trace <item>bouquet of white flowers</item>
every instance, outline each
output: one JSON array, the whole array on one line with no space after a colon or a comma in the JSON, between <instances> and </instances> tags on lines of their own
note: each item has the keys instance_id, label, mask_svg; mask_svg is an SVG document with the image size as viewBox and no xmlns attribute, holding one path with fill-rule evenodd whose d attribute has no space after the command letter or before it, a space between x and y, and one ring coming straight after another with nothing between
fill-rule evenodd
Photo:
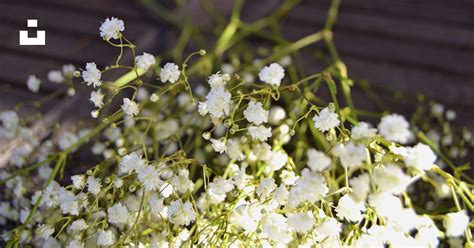
<instances>
[{"instance_id":1,"label":"bouquet of white flowers","mask_svg":"<svg viewBox=\"0 0 474 248\"><path fill-rule=\"evenodd\" d=\"M376 247L436 247L442 244L473 247L470 218L473 208L473 180L463 172L466 166L456 167L442 152L443 143L401 115L390 113L376 114L354 108L351 96L352 81L332 42L331 30L338 4L334 1L324 30L295 42L260 61L226 63L221 72L212 68L233 37L239 37L235 29L236 11L211 53L202 50L192 53L179 65L171 62L161 63L161 57L145 53L135 56L131 66L122 64L123 50L129 49L135 54L135 45L125 37L125 23L117 18L107 18L100 27L100 37L121 51L116 63L100 70L92 61L80 71L69 65L49 73L49 81L64 82L72 96L76 80L89 86L93 125L82 125L54 130L51 135L39 138L30 123L21 120L15 111L1 111L0 136L6 140L18 140L0 174L2 189L0 216L3 232L2 239L8 246L79 247L109 246L146 247ZM291 63L291 53L318 40L325 40L334 61L320 72L302 77ZM84 150L91 151L97 163L91 164L80 174L70 175L69 167L78 165L74 155ZM104 81L101 75L115 69L129 71L114 81ZM41 81L32 75L26 84L33 91L37 91ZM326 102L316 92L325 86L332 97ZM433 114L442 117L444 110L440 104L433 106ZM463 140L472 144L470 133L465 129ZM380 120L374 125L370 123L374 115ZM212 71L210 75L200 76L203 71Z\"/></svg>"}]
</instances>

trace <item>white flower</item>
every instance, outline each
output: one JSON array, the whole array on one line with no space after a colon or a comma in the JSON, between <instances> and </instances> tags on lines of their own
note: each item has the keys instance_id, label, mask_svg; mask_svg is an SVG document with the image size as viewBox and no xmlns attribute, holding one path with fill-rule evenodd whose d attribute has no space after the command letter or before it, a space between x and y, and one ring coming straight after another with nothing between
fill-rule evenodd
<instances>
[{"instance_id":1,"label":"white flower","mask_svg":"<svg viewBox=\"0 0 474 248\"><path fill-rule=\"evenodd\" d=\"M209 185L209 195L211 203L216 204L224 201L226 197L226 194L231 191L234 187L232 180L230 180L222 178L218 178L215 182L211 182Z\"/></svg>"},{"instance_id":2,"label":"white flower","mask_svg":"<svg viewBox=\"0 0 474 248\"><path fill-rule=\"evenodd\" d=\"M209 111L208 109L207 102L199 102L198 105L198 111L201 116L205 116Z\"/></svg>"},{"instance_id":3,"label":"white flower","mask_svg":"<svg viewBox=\"0 0 474 248\"><path fill-rule=\"evenodd\" d=\"M137 68L141 69L145 71L146 71L152 66L156 63L155 57L152 55L148 53L143 53L143 55L136 56L135 61Z\"/></svg>"},{"instance_id":4,"label":"white flower","mask_svg":"<svg viewBox=\"0 0 474 248\"><path fill-rule=\"evenodd\" d=\"M231 94L222 87L217 87L219 88L212 88L206 97L207 106L207 110L210 114L212 118L218 119L225 116L229 115L230 110L232 106L231 103Z\"/></svg>"},{"instance_id":5,"label":"white flower","mask_svg":"<svg viewBox=\"0 0 474 248\"><path fill-rule=\"evenodd\" d=\"M104 21L100 27L100 35L103 39L108 41L111 39L118 39L120 35L120 32L123 32L125 28L124 22L118 18L112 17L113 18L108 18Z\"/></svg>"},{"instance_id":6,"label":"white flower","mask_svg":"<svg viewBox=\"0 0 474 248\"><path fill-rule=\"evenodd\" d=\"M67 64L62 66L62 71L63 75L70 77L72 76L75 70L76 69L74 65L70 64Z\"/></svg>"},{"instance_id":7,"label":"white flower","mask_svg":"<svg viewBox=\"0 0 474 248\"><path fill-rule=\"evenodd\" d=\"M101 190L101 184L99 180L92 176L89 176L86 182L88 191L95 195L97 195Z\"/></svg>"},{"instance_id":8,"label":"white flower","mask_svg":"<svg viewBox=\"0 0 474 248\"><path fill-rule=\"evenodd\" d=\"M369 124L365 122L360 122L355 126L353 127L351 131L352 135L351 137L355 140L360 140L370 138L374 138L377 132L377 129L373 128L371 128Z\"/></svg>"},{"instance_id":9,"label":"white flower","mask_svg":"<svg viewBox=\"0 0 474 248\"><path fill-rule=\"evenodd\" d=\"M401 202L399 198L395 196L390 193L384 192L376 192L378 193L373 193L369 195L368 203L374 208L379 216L390 218L397 217L398 214L402 211L403 207Z\"/></svg>"},{"instance_id":10,"label":"white flower","mask_svg":"<svg viewBox=\"0 0 474 248\"><path fill-rule=\"evenodd\" d=\"M259 125L268 121L268 119L269 111L264 109L262 106L262 103L258 102L250 101L247 108L243 111L244 117L250 122L256 125Z\"/></svg>"},{"instance_id":11,"label":"white flower","mask_svg":"<svg viewBox=\"0 0 474 248\"><path fill-rule=\"evenodd\" d=\"M375 180L379 190L395 194L400 194L405 191L407 186L411 183L411 177L405 174L400 167L394 164L389 164L384 166L376 168L375 171Z\"/></svg>"},{"instance_id":12,"label":"white flower","mask_svg":"<svg viewBox=\"0 0 474 248\"><path fill-rule=\"evenodd\" d=\"M341 153L339 155L341 162L342 166L346 168L350 168L354 167L359 166L366 160L367 156L366 149L365 151L365 146L362 144L355 144L351 141L342 147Z\"/></svg>"},{"instance_id":13,"label":"white flower","mask_svg":"<svg viewBox=\"0 0 474 248\"><path fill-rule=\"evenodd\" d=\"M262 221L262 232L271 240L285 244L289 243L292 239L291 230L290 226L287 223L287 219L283 215L275 213L271 213L265 217Z\"/></svg>"},{"instance_id":14,"label":"white flower","mask_svg":"<svg viewBox=\"0 0 474 248\"><path fill-rule=\"evenodd\" d=\"M326 183L325 179L322 175L317 172L310 171L309 169L305 168L302 172L302 176L297 180L295 185L291 188L289 197L288 202L291 207L295 207L304 202L315 202L319 200L326 195L329 190Z\"/></svg>"},{"instance_id":15,"label":"white flower","mask_svg":"<svg viewBox=\"0 0 474 248\"><path fill-rule=\"evenodd\" d=\"M456 120L456 112L453 110L447 110L446 113L446 119L450 121L454 120L455 118Z\"/></svg>"},{"instance_id":16,"label":"white flower","mask_svg":"<svg viewBox=\"0 0 474 248\"><path fill-rule=\"evenodd\" d=\"M346 219L353 222L358 222L362 220L362 216L361 212L365 211L365 208L363 203L356 203L349 195L345 195L339 199L338 205L335 210L337 214L337 215L341 220Z\"/></svg>"},{"instance_id":17,"label":"white flower","mask_svg":"<svg viewBox=\"0 0 474 248\"><path fill-rule=\"evenodd\" d=\"M281 82L285 75L284 69L278 64L277 63L273 63L268 66L265 66L259 73L259 79L264 82L273 86L280 86Z\"/></svg>"},{"instance_id":18,"label":"white flower","mask_svg":"<svg viewBox=\"0 0 474 248\"><path fill-rule=\"evenodd\" d=\"M211 88L215 88L224 87L230 79L230 76L227 74L220 74L220 72L216 72L218 73L213 74L208 78L208 82L211 87Z\"/></svg>"},{"instance_id":19,"label":"white flower","mask_svg":"<svg viewBox=\"0 0 474 248\"><path fill-rule=\"evenodd\" d=\"M288 224L298 232L303 234L309 232L314 226L314 218L313 214L309 211L305 212L292 214L289 214L288 219Z\"/></svg>"},{"instance_id":20,"label":"white flower","mask_svg":"<svg viewBox=\"0 0 474 248\"><path fill-rule=\"evenodd\" d=\"M79 219L74 221L73 221L68 228L70 231L75 232L81 231L86 229L88 226L84 219Z\"/></svg>"},{"instance_id":21,"label":"white flower","mask_svg":"<svg viewBox=\"0 0 474 248\"><path fill-rule=\"evenodd\" d=\"M245 157L245 155L243 154L239 140L235 138L232 138L227 141L227 145L225 151L230 158L232 159L239 160L243 160Z\"/></svg>"},{"instance_id":22,"label":"white flower","mask_svg":"<svg viewBox=\"0 0 474 248\"><path fill-rule=\"evenodd\" d=\"M422 171L431 169L434 165L434 163L437 159L436 156L429 146L426 145L421 143L419 143L415 146L407 149L407 153L404 157L404 160L407 166L416 168Z\"/></svg>"},{"instance_id":23,"label":"white flower","mask_svg":"<svg viewBox=\"0 0 474 248\"><path fill-rule=\"evenodd\" d=\"M98 87L100 87L102 83L101 80L101 73L99 69L98 71L96 64L92 62L86 64L86 70L84 71L82 71L82 75L84 82L86 82L88 86L91 85L95 88Z\"/></svg>"},{"instance_id":24,"label":"white flower","mask_svg":"<svg viewBox=\"0 0 474 248\"><path fill-rule=\"evenodd\" d=\"M285 185L294 185L299 177L298 175L297 177L293 171L284 170L280 173L280 177L282 181Z\"/></svg>"},{"instance_id":25,"label":"white flower","mask_svg":"<svg viewBox=\"0 0 474 248\"><path fill-rule=\"evenodd\" d=\"M49 225L42 224L38 226L36 233L37 236L44 240L48 239L54 232L54 227L53 227Z\"/></svg>"},{"instance_id":26,"label":"white flower","mask_svg":"<svg viewBox=\"0 0 474 248\"><path fill-rule=\"evenodd\" d=\"M330 166L332 161L327 155L322 152L316 150L312 148L307 151L307 154L308 160L307 164L309 168L313 171L317 171L320 172L324 170Z\"/></svg>"},{"instance_id":27,"label":"white flower","mask_svg":"<svg viewBox=\"0 0 474 248\"><path fill-rule=\"evenodd\" d=\"M35 93L39 91L40 86L41 82L41 80L34 75L30 75L27 80L27 86L30 91L35 92Z\"/></svg>"},{"instance_id":28,"label":"white flower","mask_svg":"<svg viewBox=\"0 0 474 248\"><path fill-rule=\"evenodd\" d=\"M67 248L82 248L84 247L84 243L83 243L80 241L75 239L71 241L70 240L69 246L68 244Z\"/></svg>"},{"instance_id":29,"label":"white flower","mask_svg":"<svg viewBox=\"0 0 474 248\"><path fill-rule=\"evenodd\" d=\"M214 139L210 139L210 140L212 144L212 148L213 148L215 152L220 153L222 153L221 154L225 152L227 148L226 145L225 141Z\"/></svg>"},{"instance_id":30,"label":"white flower","mask_svg":"<svg viewBox=\"0 0 474 248\"><path fill-rule=\"evenodd\" d=\"M317 129L323 132L325 132L333 128L337 127L340 123L340 121L337 114L333 110L328 107L326 107L319 112L319 115L314 115L313 120Z\"/></svg>"},{"instance_id":31,"label":"white flower","mask_svg":"<svg viewBox=\"0 0 474 248\"><path fill-rule=\"evenodd\" d=\"M331 217L324 220L322 223L315 227L314 233L316 233L316 240L318 241L322 241L325 239L332 239L338 237L340 232L341 232L341 223L339 223L336 219Z\"/></svg>"},{"instance_id":32,"label":"white flower","mask_svg":"<svg viewBox=\"0 0 474 248\"><path fill-rule=\"evenodd\" d=\"M180 199L175 201L174 202L173 200L168 208L168 218L170 222L176 225L188 225L195 220L195 213L192 204L188 201L183 204Z\"/></svg>"},{"instance_id":33,"label":"white flower","mask_svg":"<svg viewBox=\"0 0 474 248\"><path fill-rule=\"evenodd\" d=\"M49 81L56 83L62 83L64 81L64 77L60 70L52 70L50 71L49 71L47 76Z\"/></svg>"},{"instance_id":34,"label":"white flower","mask_svg":"<svg viewBox=\"0 0 474 248\"><path fill-rule=\"evenodd\" d=\"M263 141L261 142L265 141L272 136L271 129L270 127L266 128L265 126L261 125L259 126L251 126L248 128L248 132L251 137L256 140Z\"/></svg>"},{"instance_id":35,"label":"white flower","mask_svg":"<svg viewBox=\"0 0 474 248\"><path fill-rule=\"evenodd\" d=\"M275 184L275 180L272 178L263 178L265 179L261 180L257 188L256 193L260 198L266 198L276 189L277 185Z\"/></svg>"},{"instance_id":36,"label":"white flower","mask_svg":"<svg viewBox=\"0 0 474 248\"><path fill-rule=\"evenodd\" d=\"M59 205L60 203L60 208L63 214L79 215L79 204L77 200L75 195L71 192L67 190L62 187L60 187L57 192L58 199Z\"/></svg>"},{"instance_id":37,"label":"white flower","mask_svg":"<svg viewBox=\"0 0 474 248\"><path fill-rule=\"evenodd\" d=\"M160 74L160 78L163 83L169 82L172 84L174 84L178 80L181 73L178 66L176 64L172 63L166 63L162 69L161 67Z\"/></svg>"},{"instance_id":38,"label":"white flower","mask_svg":"<svg viewBox=\"0 0 474 248\"><path fill-rule=\"evenodd\" d=\"M139 112L139 108L137 103L132 100L128 99L130 98L125 98L123 99L123 103L121 106L122 109L126 115L133 116L137 115Z\"/></svg>"},{"instance_id":39,"label":"white flower","mask_svg":"<svg viewBox=\"0 0 474 248\"><path fill-rule=\"evenodd\" d=\"M411 139L412 135L409 129L409 124L403 116L396 114L393 114L382 117L381 121L378 126L379 131L382 136L387 139L391 141L398 142L404 144L408 142Z\"/></svg>"},{"instance_id":40,"label":"white flower","mask_svg":"<svg viewBox=\"0 0 474 248\"><path fill-rule=\"evenodd\" d=\"M61 133L58 139L58 144L60 149L64 151L76 143L79 139L75 134L71 132L66 131Z\"/></svg>"},{"instance_id":41,"label":"white flower","mask_svg":"<svg viewBox=\"0 0 474 248\"><path fill-rule=\"evenodd\" d=\"M258 225L258 221L261 219L259 208L254 205L250 205L245 203L245 204L238 205L237 207L233 209L232 213L230 216L230 223L245 230L245 231L252 232L256 230Z\"/></svg>"},{"instance_id":42,"label":"white flower","mask_svg":"<svg viewBox=\"0 0 474 248\"><path fill-rule=\"evenodd\" d=\"M14 111L4 111L0 113L0 118L4 127L8 130L15 130L18 126L19 122L19 118L16 112Z\"/></svg>"},{"instance_id":43,"label":"white flower","mask_svg":"<svg viewBox=\"0 0 474 248\"><path fill-rule=\"evenodd\" d=\"M102 246L111 246L115 243L116 239L115 234L110 230L104 231L106 230L99 230L99 235L97 241L97 245Z\"/></svg>"},{"instance_id":44,"label":"white flower","mask_svg":"<svg viewBox=\"0 0 474 248\"><path fill-rule=\"evenodd\" d=\"M142 183L146 191L153 191L159 189L163 183L164 182L160 179L159 172L156 168L150 165L146 166L142 166L137 169L137 176L138 180Z\"/></svg>"},{"instance_id":45,"label":"white flower","mask_svg":"<svg viewBox=\"0 0 474 248\"><path fill-rule=\"evenodd\" d=\"M279 151L273 152L271 158L267 161L270 169L274 171L276 171L282 168L286 163L288 159L288 155L282 151L280 149Z\"/></svg>"},{"instance_id":46,"label":"white flower","mask_svg":"<svg viewBox=\"0 0 474 248\"><path fill-rule=\"evenodd\" d=\"M109 222L113 224L119 224L123 223L124 224L129 223L132 217L131 216L126 206L122 205L122 203L117 203L107 209L108 219Z\"/></svg>"},{"instance_id":47,"label":"white flower","mask_svg":"<svg viewBox=\"0 0 474 248\"><path fill-rule=\"evenodd\" d=\"M95 107L101 108L103 105L104 104L103 101L105 95L101 93L101 91L100 89L96 91L91 91L91 95L89 100L93 103Z\"/></svg>"},{"instance_id":48,"label":"white flower","mask_svg":"<svg viewBox=\"0 0 474 248\"><path fill-rule=\"evenodd\" d=\"M158 216L160 216L162 211L164 208L163 201L165 200L157 195L159 194L154 194L150 197L149 202L149 204L151 212L155 215Z\"/></svg>"},{"instance_id":49,"label":"white flower","mask_svg":"<svg viewBox=\"0 0 474 248\"><path fill-rule=\"evenodd\" d=\"M270 123L275 125L280 123L280 122L286 118L286 113L285 109L280 106L274 106L270 108L269 115L269 121Z\"/></svg>"},{"instance_id":50,"label":"white flower","mask_svg":"<svg viewBox=\"0 0 474 248\"><path fill-rule=\"evenodd\" d=\"M364 173L356 177L350 179L349 183L351 188L352 188L351 196L356 200L360 202L365 202L365 200L367 196L370 192L371 191L370 184L370 178L368 174Z\"/></svg>"},{"instance_id":51,"label":"white flower","mask_svg":"<svg viewBox=\"0 0 474 248\"><path fill-rule=\"evenodd\" d=\"M173 176L171 180L171 184L179 193L183 194L187 192L188 190L192 190L192 189L194 186L193 182L189 179L189 171L186 169L180 169L177 174L178 175Z\"/></svg>"},{"instance_id":52,"label":"white flower","mask_svg":"<svg viewBox=\"0 0 474 248\"><path fill-rule=\"evenodd\" d=\"M452 213L447 213L443 223L445 228L446 228L446 233L447 235L452 237L456 237L464 235L464 231L465 231L470 221L468 215L467 215L465 210L460 211Z\"/></svg>"},{"instance_id":53,"label":"white flower","mask_svg":"<svg viewBox=\"0 0 474 248\"><path fill-rule=\"evenodd\" d=\"M128 174L138 170L139 169L145 166L145 161L139 156L137 152L133 152L129 154L124 156L121 160L119 166L120 173L124 174Z\"/></svg>"}]
</instances>

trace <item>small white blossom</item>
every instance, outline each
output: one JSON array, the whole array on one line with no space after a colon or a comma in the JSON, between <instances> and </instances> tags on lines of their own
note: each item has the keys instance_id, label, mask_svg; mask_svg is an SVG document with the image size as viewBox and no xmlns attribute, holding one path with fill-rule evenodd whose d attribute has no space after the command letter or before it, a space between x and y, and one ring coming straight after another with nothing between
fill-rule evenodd
<instances>
[{"instance_id":1,"label":"small white blossom","mask_svg":"<svg viewBox=\"0 0 474 248\"><path fill-rule=\"evenodd\" d=\"M0 118L4 127L8 130L14 131L18 126L19 124L19 118L16 112L14 111L4 111L0 113Z\"/></svg>"},{"instance_id":2,"label":"small white blossom","mask_svg":"<svg viewBox=\"0 0 474 248\"><path fill-rule=\"evenodd\" d=\"M163 183L159 176L159 171L154 167L150 165L146 166L142 166L137 169L138 179L143 185L146 191L154 191L160 188Z\"/></svg>"},{"instance_id":3,"label":"small white blossom","mask_svg":"<svg viewBox=\"0 0 474 248\"><path fill-rule=\"evenodd\" d=\"M349 221L356 222L358 222L362 220L362 216L361 212L365 211L365 207L364 207L363 203L356 203L349 195L345 195L339 199L338 205L335 210L337 214L337 215L341 220L345 218Z\"/></svg>"},{"instance_id":4,"label":"small white blossom","mask_svg":"<svg viewBox=\"0 0 474 248\"><path fill-rule=\"evenodd\" d=\"M86 70L84 71L82 71L82 75L84 82L86 82L88 86L91 85L95 88L98 87L100 87L102 83L101 80L101 73L99 69L98 71L96 64L92 62L86 64Z\"/></svg>"},{"instance_id":5,"label":"small white blossom","mask_svg":"<svg viewBox=\"0 0 474 248\"><path fill-rule=\"evenodd\" d=\"M452 213L447 213L443 223L445 228L446 228L446 233L447 235L452 237L456 237L464 235L464 231L465 231L470 221L468 215L467 215L465 210L460 211Z\"/></svg>"},{"instance_id":6,"label":"small white blossom","mask_svg":"<svg viewBox=\"0 0 474 248\"><path fill-rule=\"evenodd\" d=\"M309 211L307 212L289 214L288 219L288 224L298 232L303 234L309 232L314 226L314 218L313 214Z\"/></svg>"},{"instance_id":7,"label":"small white blossom","mask_svg":"<svg viewBox=\"0 0 474 248\"><path fill-rule=\"evenodd\" d=\"M103 105L104 104L103 101L105 95L102 93L100 89L96 91L91 91L91 95L89 100L93 103L95 107L101 108Z\"/></svg>"},{"instance_id":8,"label":"small white blossom","mask_svg":"<svg viewBox=\"0 0 474 248\"><path fill-rule=\"evenodd\" d=\"M34 75L30 75L27 80L27 86L30 91L35 92L35 93L39 91L40 86L41 82L41 80Z\"/></svg>"},{"instance_id":9,"label":"small white blossom","mask_svg":"<svg viewBox=\"0 0 474 248\"><path fill-rule=\"evenodd\" d=\"M285 75L284 69L278 64L277 63L273 63L268 66L265 66L259 73L259 79L264 82L273 86L280 86L281 82Z\"/></svg>"},{"instance_id":10,"label":"small white blossom","mask_svg":"<svg viewBox=\"0 0 474 248\"><path fill-rule=\"evenodd\" d=\"M88 191L95 195L97 195L101 190L101 184L99 180L92 176L89 176L86 182Z\"/></svg>"},{"instance_id":11,"label":"small white blossom","mask_svg":"<svg viewBox=\"0 0 474 248\"><path fill-rule=\"evenodd\" d=\"M209 195L211 203L219 203L224 201L228 192L230 192L234 187L233 183L231 180L220 178L218 178L215 182L211 182L209 185Z\"/></svg>"},{"instance_id":12,"label":"small white blossom","mask_svg":"<svg viewBox=\"0 0 474 248\"><path fill-rule=\"evenodd\" d=\"M87 223L83 220L85 219L79 219L74 221L70 224L70 225L68 229L74 232L78 232L84 230L88 227Z\"/></svg>"},{"instance_id":13,"label":"small white blossom","mask_svg":"<svg viewBox=\"0 0 474 248\"><path fill-rule=\"evenodd\" d=\"M434 162L436 161L436 156L429 146L419 143L417 145L411 148L408 148L407 153L404 158L404 160L407 166L413 167L418 169L421 171L429 170L430 169L434 166Z\"/></svg>"},{"instance_id":14,"label":"small white blossom","mask_svg":"<svg viewBox=\"0 0 474 248\"><path fill-rule=\"evenodd\" d=\"M170 82L168 83L174 84L179 78L181 73L178 66L176 64L172 63L166 63L162 69L161 67L160 74L160 78L163 83Z\"/></svg>"},{"instance_id":15,"label":"small white blossom","mask_svg":"<svg viewBox=\"0 0 474 248\"><path fill-rule=\"evenodd\" d=\"M78 142L79 138L78 136L71 132L66 131L61 133L58 139L58 144L60 149L64 151L64 150L68 149L77 142Z\"/></svg>"},{"instance_id":16,"label":"small white blossom","mask_svg":"<svg viewBox=\"0 0 474 248\"><path fill-rule=\"evenodd\" d=\"M341 152L339 156L341 161L342 166L346 168L350 168L360 166L367 159L367 155L365 147L363 144L354 144L353 142L349 142L349 143L344 145Z\"/></svg>"},{"instance_id":17,"label":"small white blossom","mask_svg":"<svg viewBox=\"0 0 474 248\"><path fill-rule=\"evenodd\" d=\"M139 108L137 103L132 100L129 99L129 98L125 98L123 99L123 103L121 106L122 109L126 115L130 116L134 116L138 115L139 111Z\"/></svg>"},{"instance_id":18,"label":"small white blossom","mask_svg":"<svg viewBox=\"0 0 474 248\"><path fill-rule=\"evenodd\" d=\"M205 112L209 112L212 118L218 119L223 117L229 115L231 107L232 107L231 100L231 94L222 87L218 87L220 88L212 88L206 97L206 101L207 111Z\"/></svg>"},{"instance_id":19,"label":"small white blossom","mask_svg":"<svg viewBox=\"0 0 474 248\"><path fill-rule=\"evenodd\" d=\"M387 139L391 141L398 142L404 144L408 142L411 139L412 135L409 129L409 124L403 116L396 114L393 114L382 117L381 121L378 126L379 131L382 136Z\"/></svg>"},{"instance_id":20,"label":"small white blossom","mask_svg":"<svg viewBox=\"0 0 474 248\"><path fill-rule=\"evenodd\" d=\"M121 33L125 30L125 26L123 21L117 18L113 17L112 18L108 18L104 21L100 27L100 35L103 39L108 41L111 39L118 39Z\"/></svg>"},{"instance_id":21,"label":"small white blossom","mask_svg":"<svg viewBox=\"0 0 474 248\"><path fill-rule=\"evenodd\" d=\"M99 234L97 241L97 245L102 246L111 246L115 243L116 239L116 237L114 233L110 230L99 230L98 234Z\"/></svg>"},{"instance_id":22,"label":"small white blossom","mask_svg":"<svg viewBox=\"0 0 474 248\"><path fill-rule=\"evenodd\" d=\"M307 161L308 168L309 166L312 171L317 171L319 172L323 171L328 168L331 164L332 160L325 154L312 148L307 151L308 163Z\"/></svg>"},{"instance_id":23,"label":"small white blossom","mask_svg":"<svg viewBox=\"0 0 474 248\"><path fill-rule=\"evenodd\" d=\"M148 53L143 53L143 55L136 56L135 61L136 65L138 68L143 70L146 71L152 66L156 63L155 57L152 55Z\"/></svg>"},{"instance_id":24,"label":"small white blossom","mask_svg":"<svg viewBox=\"0 0 474 248\"><path fill-rule=\"evenodd\" d=\"M133 152L129 154L124 156L121 160L119 166L120 173L124 174L128 174L138 170L139 169L145 166L145 162L137 152Z\"/></svg>"},{"instance_id":25,"label":"small white blossom","mask_svg":"<svg viewBox=\"0 0 474 248\"><path fill-rule=\"evenodd\" d=\"M364 173L356 177L350 179L349 183L351 188L352 188L351 196L356 200L360 202L365 202L367 196L370 192L371 188L370 187L370 178L368 174Z\"/></svg>"},{"instance_id":26,"label":"small white blossom","mask_svg":"<svg viewBox=\"0 0 474 248\"><path fill-rule=\"evenodd\" d=\"M319 112L319 114L314 116L313 119L316 128L321 131L324 132L336 127L340 124L340 121L337 114L333 110L328 107L326 107Z\"/></svg>"},{"instance_id":27,"label":"small white blossom","mask_svg":"<svg viewBox=\"0 0 474 248\"><path fill-rule=\"evenodd\" d=\"M289 243L292 239L291 230L290 226L287 223L287 219L283 215L275 213L271 213L265 217L262 221L262 232L271 240L285 244Z\"/></svg>"},{"instance_id":28,"label":"small white blossom","mask_svg":"<svg viewBox=\"0 0 474 248\"><path fill-rule=\"evenodd\" d=\"M188 225L195 220L195 212L191 203L188 201L184 203L179 200L175 200L177 201L172 201L169 207L168 208L168 218L170 222L176 225Z\"/></svg>"},{"instance_id":29,"label":"small white blossom","mask_svg":"<svg viewBox=\"0 0 474 248\"><path fill-rule=\"evenodd\" d=\"M70 64L67 64L62 66L62 71L63 75L68 77L72 77L74 72L75 72L76 69L74 65Z\"/></svg>"},{"instance_id":30,"label":"small white blossom","mask_svg":"<svg viewBox=\"0 0 474 248\"><path fill-rule=\"evenodd\" d=\"M275 180L272 178L266 178L262 180L261 179L260 183L257 188L256 193L259 197L264 199L266 198L276 189L277 185L275 184Z\"/></svg>"},{"instance_id":31,"label":"small white blossom","mask_svg":"<svg viewBox=\"0 0 474 248\"><path fill-rule=\"evenodd\" d=\"M53 70L49 71L47 76L49 81L56 83L62 83L64 81L64 77L61 71L59 70Z\"/></svg>"},{"instance_id":32,"label":"small white blossom","mask_svg":"<svg viewBox=\"0 0 474 248\"><path fill-rule=\"evenodd\" d=\"M351 137L355 140L360 140L370 138L374 138L377 132L377 129L373 128L371 128L369 124L365 122L360 122L355 126L353 127L351 131L352 135Z\"/></svg>"},{"instance_id":33,"label":"small white blossom","mask_svg":"<svg viewBox=\"0 0 474 248\"><path fill-rule=\"evenodd\" d=\"M259 125L268 121L268 117L269 111L264 109L262 106L262 103L258 102L250 101L247 108L243 111L244 117L250 122L256 125Z\"/></svg>"},{"instance_id":34,"label":"small white blossom","mask_svg":"<svg viewBox=\"0 0 474 248\"><path fill-rule=\"evenodd\" d=\"M266 128L265 126L261 125L259 126L251 126L248 128L248 132L251 137L256 140L263 141L265 141L272 136L271 129L270 127Z\"/></svg>"},{"instance_id":35,"label":"small white blossom","mask_svg":"<svg viewBox=\"0 0 474 248\"><path fill-rule=\"evenodd\" d=\"M226 152L227 147L225 141L214 139L210 139L210 140L212 144L212 149L213 147L214 151L218 153L222 153Z\"/></svg>"},{"instance_id":36,"label":"small white blossom","mask_svg":"<svg viewBox=\"0 0 474 248\"><path fill-rule=\"evenodd\" d=\"M212 89L213 88L217 88L224 87L230 79L230 76L227 74L220 74L220 72L216 72L218 73L213 74L208 78L208 82Z\"/></svg>"},{"instance_id":37,"label":"small white blossom","mask_svg":"<svg viewBox=\"0 0 474 248\"><path fill-rule=\"evenodd\" d=\"M109 222L113 224L125 224L130 222L132 217L131 216L126 206L122 205L122 203L117 203L107 209L108 219Z\"/></svg>"}]
</instances>

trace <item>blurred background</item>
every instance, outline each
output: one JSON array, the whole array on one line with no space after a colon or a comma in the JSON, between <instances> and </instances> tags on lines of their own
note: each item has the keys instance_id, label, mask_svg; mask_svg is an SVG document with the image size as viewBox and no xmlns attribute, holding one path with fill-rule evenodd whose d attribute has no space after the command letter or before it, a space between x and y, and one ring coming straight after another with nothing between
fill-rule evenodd
<instances>
[{"instance_id":1,"label":"blurred background","mask_svg":"<svg viewBox=\"0 0 474 248\"><path fill-rule=\"evenodd\" d=\"M385 105L388 109L408 115L413 114L419 97L416 93L421 93L455 111L458 115L454 121L456 125L473 127L474 121L474 23L474 1L464 0L367 0L347 1L343 0L334 33L336 45L349 70L349 74L356 82L354 93L356 106L365 109L376 109L374 101L368 99L362 89L369 83L371 88L379 93L378 105ZM212 28L216 20L229 18L234 1L214 0L166 1L159 0L0 0L0 31L2 35L0 42L0 110L12 109L20 102L32 102L54 93L58 86L45 80L50 69L58 69L64 64L73 64L78 68L84 68L86 62L95 61L100 68L113 63L118 51L100 39L98 29L104 18L113 16L124 20L126 25L125 35L137 45L140 53L144 51L154 54L158 54L174 47L179 37L180 22ZM330 0L302 0L298 5L283 15L277 27L288 41L294 41L323 29ZM242 10L242 20L251 22L269 14L282 4L283 0L262 0L258 1L246 1ZM26 19L38 19L38 29L46 31L46 46L18 46L18 30L28 29L33 34L36 29L26 28ZM325 66L317 58L323 58L327 52L321 43L305 48L301 63L307 68L309 73L321 70ZM27 90L26 81L30 74L36 75L43 80L39 93L33 94ZM89 115L90 106L83 108L75 102L73 111L66 111L62 119L76 118L80 115ZM49 101L40 108L46 111L64 103L59 99ZM24 106L22 113L35 110L31 107ZM218 17L209 16L209 11L218 13ZM257 46L260 40L254 39ZM172 18L176 23L169 22Z\"/></svg>"}]
</instances>

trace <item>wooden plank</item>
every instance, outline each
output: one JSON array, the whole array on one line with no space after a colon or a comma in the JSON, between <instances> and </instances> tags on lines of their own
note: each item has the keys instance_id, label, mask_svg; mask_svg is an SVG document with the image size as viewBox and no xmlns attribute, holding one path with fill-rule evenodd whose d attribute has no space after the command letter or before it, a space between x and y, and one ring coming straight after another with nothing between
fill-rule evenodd
<instances>
[{"instance_id":1,"label":"wooden plank","mask_svg":"<svg viewBox=\"0 0 474 248\"><path fill-rule=\"evenodd\" d=\"M432 25L425 23L418 23L407 20L385 16L366 15L360 13L352 12L348 10L340 13L335 31L335 33L345 30L349 30L363 34L371 34L390 39L395 39L401 42L407 42L422 45L428 42L433 45L437 46L441 49L463 49L471 51L474 50L474 30L461 27L447 27ZM322 26L326 16L326 9L310 7L299 6L290 12L285 22L296 25L314 27Z\"/></svg>"},{"instance_id":2,"label":"wooden plank","mask_svg":"<svg viewBox=\"0 0 474 248\"><path fill-rule=\"evenodd\" d=\"M94 61L98 64L103 66L110 62L110 59L118 55L119 49L110 46L110 45L99 39L91 39L79 36L75 37L68 36L52 31L48 31L47 36L47 42L45 46L18 46L18 30L12 27L0 25L0 33L4 34L4 38L0 42L0 47L7 50L30 55L34 57L39 57L53 59L59 62L64 63L83 64L87 62ZM97 56L98 52L102 56Z\"/></svg>"},{"instance_id":3,"label":"wooden plank","mask_svg":"<svg viewBox=\"0 0 474 248\"><path fill-rule=\"evenodd\" d=\"M92 38L100 39L99 32L100 23L101 24L107 16L105 14L100 16L81 13L73 10L67 10L59 11L41 5L35 8L28 7L30 5L7 2L0 2L0 19L4 24L11 25L18 30L26 28L26 20L29 18L35 18L39 20L38 23L39 28L47 30L47 31L54 30L72 35L88 35ZM131 20L123 17L126 27L124 34L130 39L139 39L145 32L151 28L150 24L142 21Z\"/></svg>"}]
</instances>

